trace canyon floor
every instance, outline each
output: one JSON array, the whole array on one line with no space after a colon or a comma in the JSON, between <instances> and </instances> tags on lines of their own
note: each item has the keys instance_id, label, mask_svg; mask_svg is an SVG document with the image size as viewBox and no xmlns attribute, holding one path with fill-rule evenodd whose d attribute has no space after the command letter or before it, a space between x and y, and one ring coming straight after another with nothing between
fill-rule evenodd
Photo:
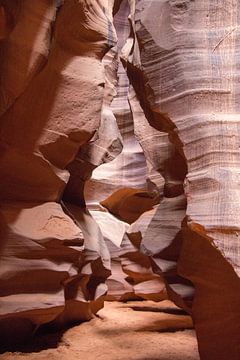
<instances>
[{"instance_id":1,"label":"canyon floor","mask_svg":"<svg viewBox=\"0 0 240 360\"><path fill-rule=\"evenodd\" d=\"M199 360L196 337L192 324L191 318L184 312L169 301L164 301L157 303L150 301L131 301L126 303L112 302L106 302L103 310L99 311L98 316L89 322L81 324L60 332L53 332L42 334L35 338L31 343L23 345L17 351L1 353L0 359L11 360L97 360Z\"/></svg>"}]
</instances>

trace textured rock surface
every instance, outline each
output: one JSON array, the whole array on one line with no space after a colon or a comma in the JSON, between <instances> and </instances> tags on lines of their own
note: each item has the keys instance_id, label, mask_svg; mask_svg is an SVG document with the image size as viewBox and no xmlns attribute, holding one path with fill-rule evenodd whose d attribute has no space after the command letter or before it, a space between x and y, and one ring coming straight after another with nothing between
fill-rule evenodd
<instances>
[{"instance_id":1,"label":"textured rock surface","mask_svg":"<svg viewBox=\"0 0 240 360\"><path fill-rule=\"evenodd\" d=\"M224 2L220 8L216 2L202 1L140 1L132 2L132 24L136 35L134 47L127 57L127 47L124 55L129 64L129 75L150 124L160 131L165 131L169 136L170 141L176 148L186 162L187 172L184 184L184 191L187 203L185 219L183 212L179 220L184 220L181 225L176 223L183 239L178 266L178 273L192 282L195 288L195 295L192 306L192 312L198 336L201 359L238 359L240 355L240 336L239 285L239 243L238 239L239 223L238 159L239 153L237 138L238 126L237 75L238 60L236 55L238 47L238 15L239 7L237 2ZM160 270L166 254L161 254L162 242L159 246L152 243L152 238L146 234L143 244L149 250L153 252L153 259ZM171 201L174 215L174 199L177 193L167 190L166 196L172 198L164 200L159 206L160 232L162 220L161 207L166 207L164 213L166 217ZM226 304L231 298L231 309L226 309ZM224 320L220 317L224 311ZM154 260L157 251L157 261Z\"/></svg>"},{"instance_id":2,"label":"textured rock surface","mask_svg":"<svg viewBox=\"0 0 240 360\"><path fill-rule=\"evenodd\" d=\"M1 212L6 230L2 239L1 268L1 322L3 330L18 318L23 324L27 321L26 331L31 331L37 326L50 321L60 324L71 321L90 319L103 303L103 296L107 290L105 280L110 274L110 256L98 226L84 207L76 206L73 210L76 220L72 220L67 206L60 205L64 190L72 172L66 168L76 158L81 146L89 141L99 127L103 100L104 66L101 60L116 40L111 19L111 6L105 7L105 2L85 1L78 2L69 0L59 9L53 26L51 27L57 9L54 1L24 2L13 2L11 6L3 2L4 12L14 20L11 32L5 32L5 38L1 45L2 106L1 129L0 133L1 149L0 170L1 168L0 195L2 204Z\"/></svg>"},{"instance_id":3,"label":"textured rock surface","mask_svg":"<svg viewBox=\"0 0 240 360\"><path fill-rule=\"evenodd\" d=\"M3 341L13 320L26 335L47 323L62 325L67 322L90 319L103 305L103 300L152 299L158 301L169 297L192 315L197 334L201 360L240 360L240 300L239 193L238 88L239 6L236 0L224 0L221 5L215 0L81 0L50 1L2 0L0 4L0 174L0 236L0 337Z\"/></svg>"},{"instance_id":4,"label":"textured rock surface","mask_svg":"<svg viewBox=\"0 0 240 360\"><path fill-rule=\"evenodd\" d=\"M0 163L1 175L0 186L2 234L1 241L1 310L0 321L2 344L12 323L17 321L22 332L31 333L39 326L49 322L59 325L69 322L89 319L103 304L103 297L108 292L108 299L147 298L161 299L166 297L162 278L152 272L150 261L129 240L127 235L128 223L117 219L98 205L97 211L89 205L90 213L85 206L84 186L95 168L114 159L124 149L117 162L116 174L122 174L125 161L134 164L139 156L140 173L135 175L131 187L145 186L145 163L144 156L133 132L133 124L127 98L128 82L123 66L119 69L124 91L117 90L117 69L119 65L118 52L128 34L128 26L119 32L122 39L116 47L117 38L112 19L113 2L87 0L78 2L68 0L61 6L53 1L2 3L1 12L1 73L1 123L0 136L1 156ZM125 180L131 173L127 165L120 188L130 185ZM95 200L99 203L102 189L96 186ZM124 7L117 22L126 21ZM140 208L133 221L144 211L140 199ZM112 257L112 275L106 283L106 279L110 276L110 257ZM118 189L117 182L113 182L112 190ZM115 104L111 105L113 98L118 93ZM103 198L112 193L108 191Z\"/></svg>"},{"instance_id":5,"label":"textured rock surface","mask_svg":"<svg viewBox=\"0 0 240 360\"><path fill-rule=\"evenodd\" d=\"M129 84L126 72L121 63L119 57L122 48L130 32L130 28L127 19L130 9L127 1L123 1L114 19L114 24L118 38L117 46L111 52L115 51L118 62L117 75L118 81L113 100L109 107L104 107L102 122L108 114L107 120L108 126L104 128L104 139L99 135L99 139L92 144L92 148L87 147L81 153L86 160L97 165L85 187L85 197L88 208L99 225L110 252L112 261L111 266L112 274L107 281L108 289L107 299L149 298L159 300L166 297L165 288L162 277L153 273L150 261L147 256L140 253L138 247L129 241L129 224L136 222L140 215L158 203L159 199L151 196L147 191L147 168L144 153L134 133L134 122L128 98ZM95 153L100 154L101 149L108 149L108 156L97 163ZM107 148L105 140L107 136L114 141L114 133L116 140L112 147ZM117 153L119 141L121 141L121 152ZM117 156L113 160L113 147ZM109 78L114 84L114 75ZM113 119L116 128L111 128ZM107 63L107 57L103 61ZM115 63L111 63L113 69ZM105 95L105 105L107 99Z\"/></svg>"}]
</instances>

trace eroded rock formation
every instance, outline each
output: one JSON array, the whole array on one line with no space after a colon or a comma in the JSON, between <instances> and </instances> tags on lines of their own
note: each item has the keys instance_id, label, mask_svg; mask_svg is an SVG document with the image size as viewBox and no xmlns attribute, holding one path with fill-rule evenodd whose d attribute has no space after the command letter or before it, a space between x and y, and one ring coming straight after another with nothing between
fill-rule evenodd
<instances>
[{"instance_id":1,"label":"eroded rock formation","mask_svg":"<svg viewBox=\"0 0 240 360\"><path fill-rule=\"evenodd\" d=\"M238 359L240 355L240 335L239 249L238 232L239 228L238 209L239 196L238 181L238 160L239 152L237 139L238 127L237 74L238 60L236 55L238 47L238 39L239 5L236 1L219 3L206 1L141 1L132 2L131 14L132 34L135 40L134 49L125 54L129 75L149 123L155 128L168 134L169 139L181 158L171 160L180 171L169 172L165 163L164 171L166 184L164 201L159 206L159 245L153 242L151 224L143 239L144 250L153 254L153 260L158 270L171 267L165 260L172 260L169 248L181 241L177 272L180 276L191 281L196 289L191 308L199 343L200 354L203 359ZM161 217L171 218L171 213L176 219L176 231L171 234L173 241L168 240L164 246L164 231L160 230L163 224L167 228ZM177 300L171 290L180 290L180 295L189 296L190 287L188 283L183 294L183 286L170 285L170 295ZM181 194L180 180L184 182L184 192L186 199L186 206L177 199ZM225 308L231 302L230 308Z\"/></svg>"},{"instance_id":2,"label":"eroded rock formation","mask_svg":"<svg viewBox=\"0 0 240 360\"><path fill-rule=\"evenodd\" d=\"M4 79L1 90L3 102L1 122L1 191L2 213L6 226L1 255L1 318L3 324L13 321L15 317L30 321L33 329L44 323L50 322L63 323L79 320L87 320L102 306L107 287L104 280L110 275L110 259L108 250L98 226L85 207L76 207L72 210L60 205L66 185L71 177L71 169L67 170L68 166L76 161L80 147L89 141L100 124L103 99L104 68L102 58L116 41L116 36L111 21L111 6L103 2L81 1L66 1L55 16L57 8L55 1L44 1L36 2L20 1L12 31L8 34L1 45L3 50L1 76ZM30 31L30 38L25 38L24 33L29 22L26 16L32 18L32 25L35 31ZM15 90L9 91L12 85L15 71L19 80ZM12 16L11 9L3 2L3 8ZM22 57L21 48L27 53ZM81 179L77 190L81 191ZM72 221L71 212L75 216ZM13 10L17 6L13 3Z\"/></svg>"},{"instance_id":3,"label":"eroded rock formation","mask_svg":"<svg viewBox=\"0 0 240 360\"><path fill-rule=\"evenodd\" d=\"M45 324L61 326L66 323L87 320L103 306L104 300L151 299L159 301L167 296L192 315L197 333L201 360L239 360L240 352L239 211L238 166L238 38L239 6L236 0L219 2L206 0L82 0L50 1L2 0L0 4L0 115L0 198L1 202L0 223L0 326L1 342L7 341L9 328L14 321L21 330L21 338L27 337Z\"/></svg>"}]
</instances>

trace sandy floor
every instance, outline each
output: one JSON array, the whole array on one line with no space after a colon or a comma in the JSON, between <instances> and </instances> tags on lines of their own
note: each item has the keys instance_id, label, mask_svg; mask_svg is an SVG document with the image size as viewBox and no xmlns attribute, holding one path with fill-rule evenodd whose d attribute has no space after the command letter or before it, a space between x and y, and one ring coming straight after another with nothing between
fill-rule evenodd
<instances>
[{"instance_id":1,"label":"sandy floor","mask_svg":"<svg viewBox=\"0 0 240 360\"><path fill-rule=\"evenodd\" d=\"M43 334L30 344L24 346L19 352L6 352L0 356L0 359L9 360L77 360L181 360L199 360L196 339L191 320L184 312L177 308L170 301L164 301L160 303L156 303L149 301L137 302L120 303L114 302L106 303L105 308L100 311L98 317L89 322L71 328L61 333L57 333Z\"/></svg>"}]
</instances>

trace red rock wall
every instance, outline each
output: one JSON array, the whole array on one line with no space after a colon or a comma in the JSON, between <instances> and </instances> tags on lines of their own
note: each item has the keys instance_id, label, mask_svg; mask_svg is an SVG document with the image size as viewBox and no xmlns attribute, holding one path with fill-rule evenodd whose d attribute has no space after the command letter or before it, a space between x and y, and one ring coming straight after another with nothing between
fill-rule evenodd
<instances>
[{"instance_id":1,"label":"red rock wall","mask_svg":"<svg viewBox=\"0 0 240 360\"><path fill-rule=\"evenodd\" d=\"M89 141L99 127L104 94L103 86L105 77L102 59L116 41L116 35L111 20L111 8L106 8L104 1L67 1L57 10L55 1L25 1L9 4L3 3L3 13L14 20L11 29L2 33L5 38L1 41L1 79L3 79L1 91L1 157L0 161L1 177L0 184L1 212L6 229L1 241L1 320L3 325L17 317L31 322L33 328L48 322L62 323L88 319L103 305L103 297L108 289L104 281L110 274L110 255L98 226L84 206L75 208L71 212L78 212L73 219L65 206L61 206L64 191L71 176L71 170L67 168L77 157L80 147ZM81 178L78 186L81 190Z\"/></svg>"},{"instance_id":2,"label":"red rock wall","mask_svg":"<svg viewBox=\"0 0 240 360\"><path fill-rule=\"evenodd\" d=\"M62 326L66 322L88 320L103 304L104 299L152 299L158 301L168 296L192 315L196 327L201 360L240 360L240 312L238 190L238 38L239 6L236 0L224 0L221 7L217 1L201 0L79 0L51 1L1 0L0 5L0 199L1 203L0 284L0 335L4 342L10 324L17 320L27 334L48 323Z\"/></svg>"},{"instance_id":3,"label":"red rock wall","mask_svg":"<svg viewBox=\"0 0 240 360\"><path fill-rule=\"evenodd\" d=\"M0 294L1 305L0 316L2 343L7 339L7 329L17 319L23 329L30 332L47 323L58 325L76 321L87 320L102 307L104 299L150 298L161 299L166 296L162 278L152 271L150 261L146 255L141 255L137 247L130 243L127 233L129 226L128 212L122 220L114 217L98 203L118 189L127 188L126 195L135 194L135 187L145 187L145 162L143 153L133 134L133 123L127 98L128 82L121 95L121 82L117 77L122 75L122 85L128 79L119 62L120 40L118 45L111 4L105 1L77 1L67 0L61 7L52 1L2 3L1 84L0 166L1 172L0 189L2 229L1 241ZM119 179L112 183L111 191L105 192L96 184L93 191L84 191L85 183L90 179L95 168L114 159L119 155L117 175L124 173L121 185L117 184ZM140 176L136 175L133 182L127 183L140 152ZM133 216L134 220L145 210L146 206L141 209L141 197L139 203L140 208ZM127 23L124 8L119 13L119 20ZM97 209L89 203L91 196L98 205ZM130 169L122 170L126 159L130 165ZM127 26L120 36L128 36ZM114 12L120 8L116 2ZM123 156L131 150L133 155ZM109 187L106 177L104 187Z\"/></svg>"}]
</instances>

